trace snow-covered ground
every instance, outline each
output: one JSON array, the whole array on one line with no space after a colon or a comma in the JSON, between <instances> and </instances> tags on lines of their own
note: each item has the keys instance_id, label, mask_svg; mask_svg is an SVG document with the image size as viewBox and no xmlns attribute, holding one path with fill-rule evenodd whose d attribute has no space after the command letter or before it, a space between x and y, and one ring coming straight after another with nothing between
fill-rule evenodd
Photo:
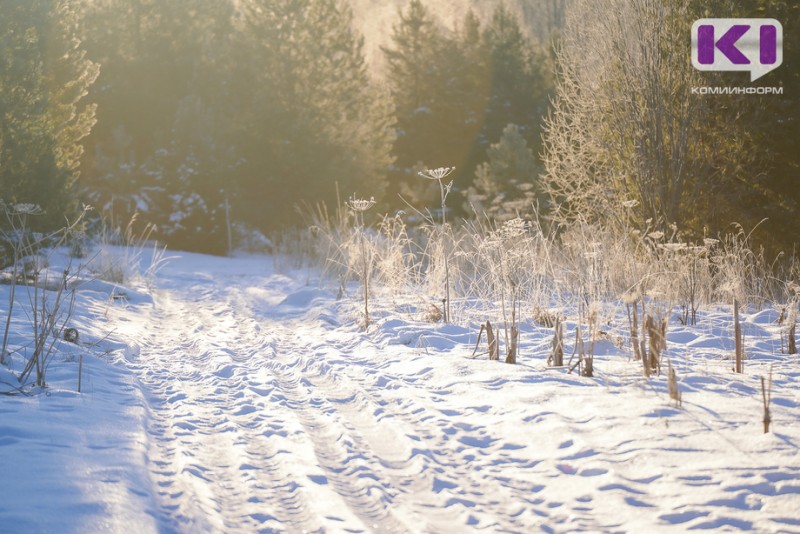
<instances>
[{"instance_id":1,"label":"snow-covered ground","mask_svg":"<svg viewBox=\"0 0 800 534\"><path fill-rule=\"evenodd\" d=\"M680 532L694 529L800 533L800 357L782 355L777 314L770 309L747 314L744 326L748 357L743 375L733 374L731 310L721 307L702 311L697 327L670 325L668 355L677 372L684 403L679 408L668 398L666 377L641 378L641 367L608 341L599 343L593 379L545 365L553 330L523 322L519 365L471 358L479 323L463 326L424 323L413 305L389 298L373 299L373 324L366 333L358 327L357 302L323 289L311 272L276 273L267 257L225 259L183 253L161 270L151 291L119 289L128 299L111 299L108 284L89 284L80 290L73 324L81 333L80 345L61 343L48 374L49 388L0 397L0 532L535 532ZM5 392L21 366L28 320L22 316L14 318L12 346L18 353L0 377ZM760 380L773 366L772 432L763 434ZM623 310L610 328L613 335L624 335ZM82 393L76 393L79 355L83 354ZM0 286L0 304L8 301L8 286Z\"/></svg>"}]
</instances>

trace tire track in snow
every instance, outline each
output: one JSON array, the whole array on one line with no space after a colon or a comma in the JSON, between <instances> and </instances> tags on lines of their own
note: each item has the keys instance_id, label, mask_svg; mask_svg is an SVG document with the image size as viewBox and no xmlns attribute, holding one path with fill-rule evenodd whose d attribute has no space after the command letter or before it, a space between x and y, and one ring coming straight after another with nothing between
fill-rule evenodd
<instances>
[{"instance_id":1,"label":"tire track in snow","mask_svg":"<svg viewBox=\"0 0 800 534\"><path fill-rule=\"evenodd\" d=\"M301 377L302 370L285 365L276 356L275 347L292 348L291 334L277 343L261 333L263 327L249 314L242 314L236 298L239 287L229 291L211 283L192 288L190 300L177 293L162 292L150 337L143 342L139 362L140 380L150 392L151 421L149 430L151 437L150 458L152 478L161 504L162 523L167 531L191 532L254 531L309 531L334 530L397 532L420 531L421 519L410 513L415 525L395 517L395 490L378 455L368 451L368 443L324 395L313 392L308 381ZM329 501L326 507L317 506L320 500ZM314 465L301 465L311 457ZM329 513L346 509L349 513Z\"/></svg>"},{"instance_id":2,"label":"tire track in snow","mask_svg":"<svg viewBox=\"0 0 800 534\"><path fill-rule=\"evenodd\" d=\"M344 429L337 439L326 437L319 441L324 444L334 441L350 449L372 468L365 476L381 480L385 488L394 489L387 504L428 521L415 521L413 532L450 532L456 524L477 526L480 521L490 520L479 527L500 531L523 531L549 515L539 492L543 487L531 482L535 464L520 463L504 453L484 461L480 449L488 440L485 428L453 425L452 421L427 407L434 404L429 390L412 380L382 373L380 359L356 356L362 347L347 346L347 358L328 357L339 336L318 323L313 336L299 336L284 332L275 337L282 340L275 365L282 368L276 375L286 375L289 386L304 390L296 406L313 408L341 419ZM389 384L403 382L396 387L409 394L400 402L384 394L385 387L375 387L374 383ZM277 330L302 331L310 324L306 318L286 322ZM318 421L313 420L308 425L312 434ZM502 457L508 457L508 463L503 463Z\"/></svg>"},{"instance_id":3,"label":"tire track in snow","mask_svg":"<svg viewBox=\"0 0 800 534\"><path fill-rule=\"evenodd\" d=\"M412 529L396 518L392 510L397 492L385 478L376 464L374 455L364 445L364 440L359 437L355 429L343 423L329 401L313 393L307 380L276 370L278 386L287 397L287 407L295 412L313 446L316 459L327 479L325 483L330 484L369 530L394 533L407 532Z\"/></svg>"},{"instance_id":4,"label":"tire track in snow","mask_svg":"<svg viewBox=\"0 0 800 534\"><path fill-rule=\"evenodd\" d=\"M231 309L214 301L217 296L207 286L193 289L195 302L182 303L177 295L162 294L160 309L153 319L154 329L142 348L140 378L151 394L150 457L152 478L159 496L165 528L181 532L205 532L279 530L286 525L309 531L321 529L306 496L292 479L283 460L287 452L272 438L286 432L287 421L268 418L270 400L246 386L246 378L254 374L253 365L269 356L269 346L236 344L238 329Z\"/></svg>"},{"instance_id":5,"label":"tire track in snow","mask_svg":"<svg viewBox=\"0 0 800 534\"><path fill-rule=\"evenodd\" d=\"M477 526L478 518L493 521L480 527L497 531L518 532L530 527L530 517L523 514L545 503L538 494L539 487L532 483L534 463L499 464L495 456L485 459L481 449L492 440L483 427L456 423L429 407L434 402L424 399L429 393L423 389L403 385L401 389L407 396L401 400L380 396L348 376L342 369L322 371L312 361L304 366L304 376L314 389L325 391L327 398L344 399L337 407L347 420L360 422L358 429L370 443L379 443L387 433L390 443L406 442L407 457L380 451L380 461L398 487L402 487L420 515L429 517L434 509L436 520L429 532L450 532L455 524ZM377 380L388 383L398 378L384 375ZM383 424L376 423L375 414L379 414Z\"/></svg>"},{"instance_id":6,"label":"tire track in snow","mask_svg":"<svg viewBox=\"0 0 800 534\"><path fill-rule=\"evenodd\" d=\"M370 341L335 330L321 320L278 309L261 310L270 303L246 294L251 286L270 289L272 278L210 276L187 289L161 292L151 334L143 343L137 370L151 397L151 473L159 497L164 531L191 532L261 531L450 532L456 527L522 532L534 524L557 523L567 509L550 509L534 480L541 477L534 463L520 464L493 441L490 428L464 424L464 414L443 408L446 391L429 390L424 378L389 374ZM272 302L279 301L288 284L271 287Z\"/></svg>"},{"instance_id":7,"label":"tire track in snow","mask_svg":"<svg viewBox=\"0 0 800 534\"><path fill-rule=\"evenodd\" d=\"M398 452L394 434L383 434L377 441L366 439L362 432L376 426L370 417L365 423L356 421L351 415L340 410L341 404L331 397L331 392L312 383L310 377L314 375L305 356L307 348L295 331L301 325L292 321L266 322L257 318L259 314L244 299L238 298L234 307L240 315L237 321L245 337L267 330L274 346L274 355L264 362L275 380L274 386L286 398L283 406L296 416L313 448L314 457L323 474L314 478L320 483L330 485L359 519L367 531L388 532L428 531L424 519L404 505L403 494L396 486L396 481L387 470L383 459L385 455L396 456ZM375 443L386 444L377 451L373 450ZM406 452L401 445L399 454Z\"/></svg>"}]
</instances>

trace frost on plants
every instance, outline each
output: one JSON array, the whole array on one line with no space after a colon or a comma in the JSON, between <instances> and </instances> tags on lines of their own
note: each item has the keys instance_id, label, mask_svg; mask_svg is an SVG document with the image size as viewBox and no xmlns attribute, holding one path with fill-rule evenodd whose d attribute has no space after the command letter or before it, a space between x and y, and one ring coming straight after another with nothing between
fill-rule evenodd
<instances>
[{"instance_id":1,"label":"frost on plants","mask_svg":"<svg viewBox=\"0 0 800 534\"><path fill-rule=\"evenodd\" d=\"M439 168L420 171L418 174L424 178L437 181L440 187L441 211L441 224L438 228L440 250L445 272L443 306L443 319L445 323L449 323L451 319L451 292L449 248L448 238L450 234L447 226L446 211L446 200L452 188L453 184L452 180L445 185L444 181L455 169L455 167L439 167Z\"/></svg>"},{"instance_id":2,"label":"frost on plants","mask_svg":"<svg viewBox=\"0 0 800 534\"><path fill-rule=\"evenodd\" d=\"M353 230L352 240L348 245L351 259L357 266L354 271L359 275L362 285L364 305L364 327L368 328L370 324L369 305L369 296L370 276L373 266L375 255L374 247L366 233L364 222L364 213L375 205L375 198L363 199L352 196L348 202L348 206L356 216L356 224Z\"/></svg>"}]
</instances>

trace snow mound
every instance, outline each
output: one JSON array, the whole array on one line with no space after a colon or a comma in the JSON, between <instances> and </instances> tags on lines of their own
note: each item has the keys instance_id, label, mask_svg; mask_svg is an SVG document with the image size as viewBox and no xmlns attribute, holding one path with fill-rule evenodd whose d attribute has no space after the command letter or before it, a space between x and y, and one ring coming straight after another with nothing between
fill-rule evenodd
<instances>
[{"instance_id":1,"label":"snow mound","mask_svg":"<svg viewBox=\"0 0 800 534\"><path fill-rule=\"evenodd\" d=\"M287 295L278 305L280 308L289 309L304 310L321 305L327 302L334 300L334 296L331 292L320 289L304 289Z\"/></svg>"},{"instance_id":2,"label":"snow mound","mask_svg":"<svg viewBox=\"0 0 800 534\"><path fill-rule=\"evenodd\" d=\"M778 320L780 317L780 311L776 309L771 308L763 310L751 315L746 318L747 322L762 325L770 325L772 324L777 325Z\"/></svg>"}]
</instances>

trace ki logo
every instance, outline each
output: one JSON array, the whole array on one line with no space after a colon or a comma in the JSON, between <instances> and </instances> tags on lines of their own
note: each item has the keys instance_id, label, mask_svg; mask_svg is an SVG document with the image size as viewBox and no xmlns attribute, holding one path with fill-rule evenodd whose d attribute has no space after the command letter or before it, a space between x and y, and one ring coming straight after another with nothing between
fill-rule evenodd
<instances>
[{"instance_id":1,"label":"ki logo","mask_svg":"<svg viewBox=\"0 0 800 534\"><path fill-rule=\"evenodd\" d=\"M774 19L736 19L711 18L696 20L692 27L691 39L692 49L692 65L700 71L750 71L751 83L780 66L783 59L783 29L781 23Z\"/></svg>"}]
</instances>

